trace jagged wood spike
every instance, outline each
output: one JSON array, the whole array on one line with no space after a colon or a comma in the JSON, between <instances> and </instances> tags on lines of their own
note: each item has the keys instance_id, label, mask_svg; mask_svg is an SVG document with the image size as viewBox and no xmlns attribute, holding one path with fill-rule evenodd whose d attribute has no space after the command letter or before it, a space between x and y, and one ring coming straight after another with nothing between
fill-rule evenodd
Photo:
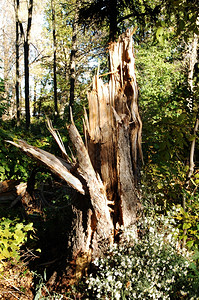
<instances>
[{"instance_id":1,"label":"jagged wood spike","mask_svg":"<svg viewBox=\"0 0 199 300\"><path fill-rule=\"evenodd\" d=\"M72 160L75 166L77 164L77 160L73 153L72 149L71 149L69 145L68 149L69 148L71 155Z\"/></svg>"},{"instance_id":2,"label":"jagged wood spike","mask_svg":"<svg viewBox=\"0 0 199 300\"><path fill-rule=\"evenodd\" d=\"M87 114L85 106L84 109L84 117L86 128L88 132L90 131L89 124L88 115Z\"/></svg>"},{"instance_id":3,"label":"jagged wood spike","mask_svg":"<svg viewBox=\"0 0 199 300\"><path fill-rule=\"evenodd\" d=\"M67 153L64 145L60 135L58 131L55 131L55 130L52 125L52 121L48 118L46 118L46 122L48 130L49 130L52 135L54 139L58 145L62 153L62 155L67 161L68 162L70 163L70 158Z\"/></svg>"},{"instance_id":4,"label":"jagged wood spike","mask_svg":"<svg viewBox=\"0 0 199 300\"><path fill-rule=\"evenodd\" d=\"M85 141L85 145L87 150L88 150L87 135L87 129L84 118L83 120L83 128Z\"/></svg>"}]
</instances>

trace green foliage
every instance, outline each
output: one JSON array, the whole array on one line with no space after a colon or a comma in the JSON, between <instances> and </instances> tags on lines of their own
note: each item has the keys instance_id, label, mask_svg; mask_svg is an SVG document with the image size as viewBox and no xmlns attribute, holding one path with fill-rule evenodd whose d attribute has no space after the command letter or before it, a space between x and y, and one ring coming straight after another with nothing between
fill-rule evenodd
<instances>
[{"instance_id":1,"label":"green foliage","mask_svg":"<svg viewBox=\"0 0 199 300\"><path fill-rule=\"evenodd\" d=\"M79 17L80 22L85 26L89 26L94 23L98 30L106 27L106 30L109 35L108 41L115 40L116 37L123 32L128 28L138 26L138 33L140 37L144 36L146 31L150 28L150 32L156 22L161 10L161 3L159 0L153 1L149 1L135 0L137 1L128 0L124 1L124 0L117 1L109 0L102 1L99 0L85 1L81 7Z\"/></svg>"},{"instance_id":2,"label":"green foliage","mask_svg":"<svg viewBox=\"0 0 199 300\"><path fill-rule=\"evenodd\" d=\"M76 12L78 5L75 0L65 1L62 2L54 0L55 14L56 51L57 83L58 109L60 113L66 112L65 116L67 121L69 120L68 111L69 113L70 83L71 53L72 49L74 24L76 16ZM74 93L75 99L75 105L79 105L81 103L85 103L88 86L90 83L90 75L93 69L92 64L90 61L96 54L96 49L100 43L99 38L94 36L94 31L85 30L82 26L79 26L75 38L76 42L75 51L75 89ZM54 109L53 100L53 54L52 47L47 47L46 50L47 56L42 60L41 67L43 71L42 82L41 80L42 85L39 96L36 102L36 109L37 115L45 115L43 114L51 115ZM47 4L45 11L45 27L43 30L45 36L48 41L48 44L52 44L52 10L51 3L50 0Z\"/></svg>"},{"instance_id":3,"label":"green foliage","mask_svg":"<svg viewBox=\"0 0 199 300\"><path fill-rule=\"evenodd\" d=\"M20 127L17 127L15 120L7 121L0 121L0 159L1 163L0 170L0 181L11 179L19 179L22 181L27 181L28 178L33 169L36 164L33 160L21 152L16 148L6 142L6 140L11 140L22 139L26 141L32 145L38 147L56 154L59 152L58 147L49 133L46 127L44 117L39 119L35 119L31 126L30 130L28 132L25 128L25 124L22 120ZM61 133L65 130L65 123L63 120L59 121L58 119L57 123ZM65 143L68 139L63 132L63 139Z\"/></svg>"},{"instance_id":4,"label":"green foliage","mask_svg":"<svg viewBox=\"0 0 199 300\"><path fill-rule=\"evenodd\" d=\"M179 236L180 239L184 241L188 249L192 251L194 250L198 250L199 248L199 194L194 195L190 195L188 192L184 191L184 195L186 203L186 211L180 206L179 205L178 210L175 216L176 220L178 220Z\"/></svg>"},{"instance_id":5,"label":"green foliage","mask_svg":"<svg viewBox=\"0 0 199 300\"><path fill-rule=\"evenodd\" d=\"M173 204L177 204L182 203L183 195L183 187L185 183L188 167L181 162L176 160L177 161L170 161L165 163L160 162L155 164L151 163L151 162L146 165L142 173L142 187L143 195L147 197L149 195L153 195L153 203L157 203L165 208L171 207Z\"/></svg>"},{"instance_id":6,"label":"green foliage","mask_svg":"<svg viewBox=\"0 0 199 300\"><path fill-rule=\"evenodd\" d=\"M135 48L137 49L136 57L138 73L137 76L140 89L140 105L141 113L144 119L143 126L143 140L144 142L143 149L149 159L153 156L153 162L157 161L168 162L176 153L176 149L179 154L185 150L187 146L187 141L184 137L189 131L190 117L186 109L186 103L185 98L187 95L186 93L180 97L181 92L180 87L184 82L185 78L181 68L181 51L176 49L174 44L172 47L168 44L163 48L160 46L145 45L143 44Z\"/></svg>"},{"instance_id":7,"label":"green foliage","mask_svg":"<svg viewBox=\"0 0 199 300\"><path fill-rule=\"evenodd\" d=\"M176 1L170 0L169 1L165 1L165 4L164 9L166 25L170 24L170 25L174 27L175 30L177 35L181 35L182 36L186 39L187 38L194 33L198 34L199 32L197 21L198 16L198 12L199 6L198 1L186 1L180 0Z\"/></svg>"},{"instance_id":8,"label":"green foliage","mask_svg":"<svg viewBox=\"0 0 199 300\"><path fill-rule=\"evenodd\" d=\"M20 220L14 219L16 220L11 220L7 218L2 218L0 222L0 260L15 259L19 259L20 257L20 247L26 243L27 242L28 232L32 232L34 231L32 222L26 225L24 223L18 222Z\"/></svg>"},{"instance_id":9,"label":"green foliage","mask_svg":"<svg viewBox=\"0 0 199 300\"><path fill-rule=\"evenodd\" d=\"M183 196L183 188L185 184L188 170L188 163L190 147L190 143L193 138L191 134L195 120L197 108L197 104L195 101L192 114L187 106L187 100L191 96L187 81L186 67L183 56L185 44L179 44L175 40L169 41L165 38L167 33L160 27L156 35L164 35L164 45L158 44L148 37L146 41L135 47L136 64L138 72L137 77L140 90L140 95L139 100L141 113L143 121L143 151L145 164L143 168L143 173L142 180L144 193L153 195L153 202L161 204L164 208L174 203L182 204ZM198 181L194 178L196 185Z\"/></svg>"},{"instance_id":10,"label":"green foliage","mask_svg":"<svg viewBox=\"0 0 199 300\"><path fill-rule=\"evenodd\" d=\"M178 231L175 226L175 221L172 217L172 213L166 217L157 215L151 208L146 217L140 221L139 227L140 239L133 238L129 229L124 232L125 237L125 242L113 247L104 258L96 259L94 263L96 271L92 272L87 280L87 291L90 298L101 299L180 299L186 297L186 299L197 299L199 291L198 287L199 279L199 274L196 263L197 257L187 257L184 253L177 249L176 236L178 235Z\"/></svg>"}]
</instances>

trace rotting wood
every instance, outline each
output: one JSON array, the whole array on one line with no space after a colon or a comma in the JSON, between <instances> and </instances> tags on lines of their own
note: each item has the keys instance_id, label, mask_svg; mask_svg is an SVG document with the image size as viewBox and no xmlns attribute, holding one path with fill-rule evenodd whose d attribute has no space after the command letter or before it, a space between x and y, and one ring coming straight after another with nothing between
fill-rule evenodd
<instances>
[{"instance_id":1,"label":"rotting wood","mask_svg":"<svg viewBox=\"0 0 199 300\"><path fill-rule=\"evenodd\" d=\"M19 184L19 181L13 180L6 180L1 182L0 183L0 193L8 192L9 191L13 190L16 186L17 185Z\"/></svg>"},{"instance_id":2,"label":"rotting wood","mask_svg":"<svg viewBox=\"0 0 199 300\"><path fill-rule=\"evenodd\" d=\"M8 180L6 181L0 182L0 202L1 204L5 203L5 204L9 203L10 205L10 207L16 204L24 195L26 191L27 185L27 183L19 183L19 181L17 180Z\"/></svg>"}]
</instances>

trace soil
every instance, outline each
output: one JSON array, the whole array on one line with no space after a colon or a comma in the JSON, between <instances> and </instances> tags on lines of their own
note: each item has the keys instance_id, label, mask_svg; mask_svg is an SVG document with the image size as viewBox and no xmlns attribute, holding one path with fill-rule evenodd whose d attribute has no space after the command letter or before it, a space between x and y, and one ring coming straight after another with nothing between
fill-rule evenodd
<instances>
[{"instance_id":1,"label":"soil","mask_svg":"<svg viewBox=\"0 0 199 300\"><path fill-rule=\"evenodd\" d=\"M2 269L0 273L0 299L5 300L12 300L16 299L25 300L33 300L34 298L33 293L33 289L34 285L32 273L28 270L26 266L24 266L22 262L16 262L16 264L6 263Z\"/></svg>"}]
</instances>

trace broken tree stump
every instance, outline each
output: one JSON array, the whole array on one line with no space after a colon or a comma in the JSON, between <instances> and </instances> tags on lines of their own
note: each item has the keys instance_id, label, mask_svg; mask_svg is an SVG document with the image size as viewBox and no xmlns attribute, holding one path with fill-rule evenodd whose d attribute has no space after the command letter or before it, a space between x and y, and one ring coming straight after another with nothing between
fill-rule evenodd
<instances>
[{"instance_id":1,"label":"broken tree stump","mask_svg":"<svg viewBox=\"0 0 199 300\"><path fill-rule=\"evenodd\" d=\"M76 158L70 159L58 133L52 126L49 120L48 125L50 131L60 148L63 158L57 158L53 155L30 145L23 141L11 142L27 154L36 159L46 166L58 176L64 180L72 187L79 192L78 197L72 202L71 209L72 224L68 230L68 246L71 250L71 258L87 256L93 258L104 253L109 246L116 240L116 228L122 226L126 228L135 225L139 201L137 194L137 173L138 155L142 161L141 138L142 125L138 108L138 90L135 73L135 63L132 34L129 29L118 40L109 46L110 60L110 78L109 83L104 83L98 73L93 79L93 89L88 93L89 111L88 117L85 110L84 126L85 140L84 142L75 125L71 115L71 123L68 128L70 138L76 151Z\"/></svg>"}]
</instances>

